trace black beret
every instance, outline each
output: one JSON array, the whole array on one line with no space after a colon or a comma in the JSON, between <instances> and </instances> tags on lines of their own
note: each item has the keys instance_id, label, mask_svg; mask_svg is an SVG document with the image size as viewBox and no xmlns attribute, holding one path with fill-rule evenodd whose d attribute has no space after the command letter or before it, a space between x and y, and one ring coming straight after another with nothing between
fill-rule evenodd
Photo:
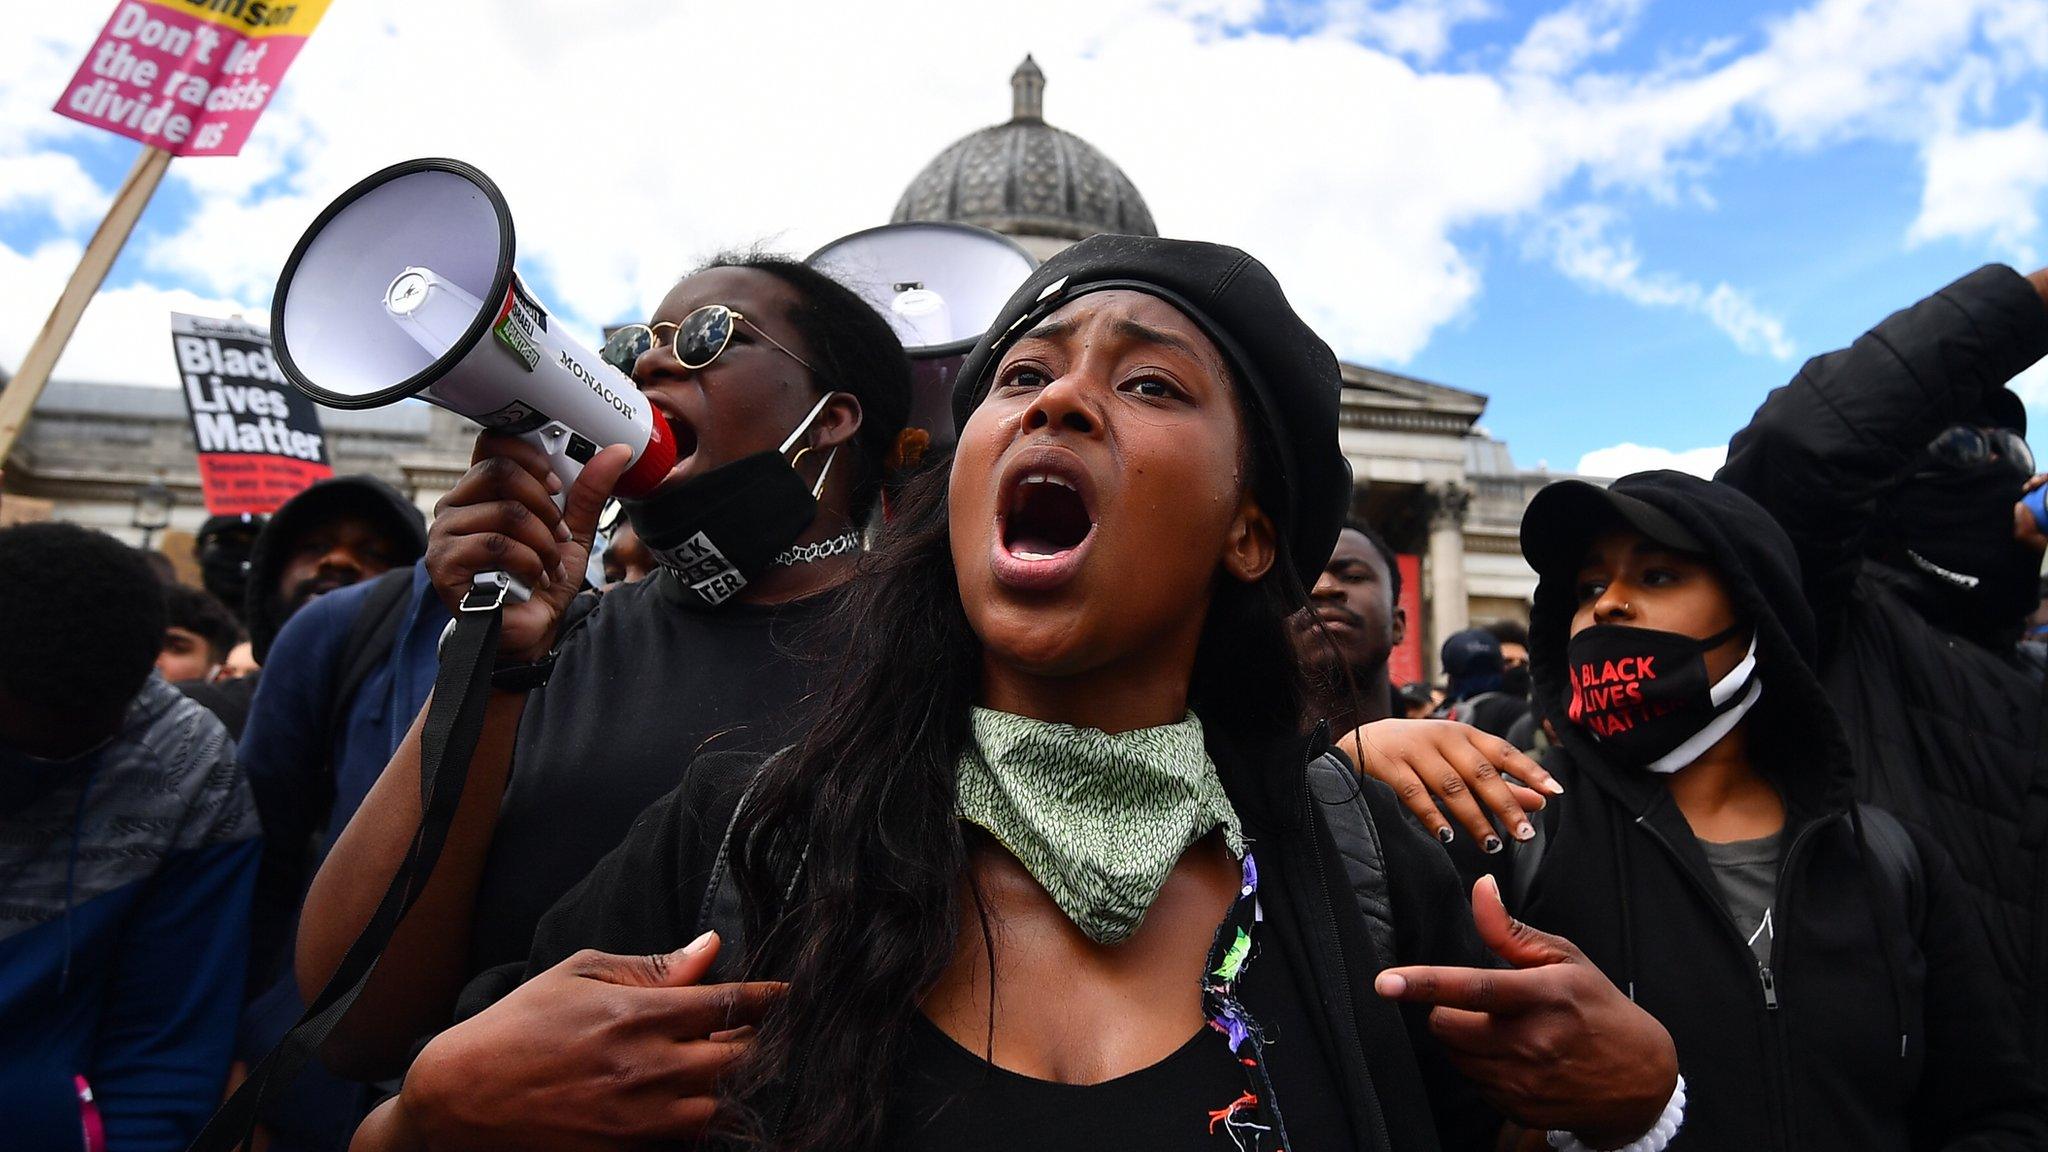
<instances>
[{"instance_id":1,"label":"black beret","mask_svg":"<svg viewBox=\"0 0 2048 1152\"><path fill-rule=\"evenodd\" d=\"M1067 248L1042 264L1013 296L966 359L954 384L953 407L956 428L962 428L985 394L993 368L1005 349L1038 321L1081 295L1102 290L1133 290L1160 298L1184 314L1220 348L1240 384L1250 393L1260 449L1276 471L1280 492L1261 491L1260 506L1274 519L1292 561L1298 593L1306 594L1306 581L1321 571L1334 549L1350 504L1352 476L1337 436L1341 376L1334 353L1294 312L1277 281L1263 264L1237 248L1212 243L1121 235L1096 235Z\"/></svg>"}]
</instances>

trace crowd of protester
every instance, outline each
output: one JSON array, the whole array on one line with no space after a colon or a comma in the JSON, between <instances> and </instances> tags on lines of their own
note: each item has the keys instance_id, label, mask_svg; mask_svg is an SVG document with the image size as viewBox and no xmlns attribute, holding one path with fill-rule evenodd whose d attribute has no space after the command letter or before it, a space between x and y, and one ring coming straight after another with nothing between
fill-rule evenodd
<instances>
[{"instance_id":1,"label":"crowd of protester","mask_svg":"<svg viewBox=\"0 0 2048 1152\"><path fill-rule=\"evenodd\" d=\"M1354 511L1337 429L1338 365L1257 260L1218 244L1097 236L1050 258L1016 294L953 380L952 429L909 429L913 371L889 325L857 295L807 264L757 255L714 260L606 345L677 433L682 463L646 500L609 500L628 453L602 450L566 488L530 444L490 432L431 517L370 476L318 482L266 517L214 517L196 538L202 589L166 580L160 559L66 523L0 528L0 1145L93 1152L184 1148L349 958L417 848L438 746L424 726L451 621L478 572L506 570L536 591L504 608L475 750L435 865L309 1068L254 1094L259 1145L276 1152L747 1145L795 1149L2048 1149L2048 533L2022 498L2042 484L2010 380L2048 353L2048 274L1986 267L1897 313L1763 397L1713 481L1667 471L1545 487L1526 509L1520 546L1537 579L1530 614L1441 637L1438 682L1395 682L1395 655L1410 637L1395 549ZM707 540L740 580L698 581Z\"/></svg>"}]
</instances>

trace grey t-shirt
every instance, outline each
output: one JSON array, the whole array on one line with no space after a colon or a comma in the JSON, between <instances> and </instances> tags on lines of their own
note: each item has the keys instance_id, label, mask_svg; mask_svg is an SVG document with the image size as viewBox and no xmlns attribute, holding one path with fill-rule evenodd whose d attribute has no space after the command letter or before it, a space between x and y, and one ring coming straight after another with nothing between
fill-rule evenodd
<instances>
[{"instance_id":1,"label":"grey t-shirt","mask_svg":"<svg viewBox=\"0 0 2048 1152\"><path fill-rule=\"evenodd\" d=\"M1726 843L1699 842L1718 884L1725 903L1742 935L1746 938L1761 964L1769 964L1774 933L1772 910L1783 831L1767 837Z\"/></svg>"}]
</instances>

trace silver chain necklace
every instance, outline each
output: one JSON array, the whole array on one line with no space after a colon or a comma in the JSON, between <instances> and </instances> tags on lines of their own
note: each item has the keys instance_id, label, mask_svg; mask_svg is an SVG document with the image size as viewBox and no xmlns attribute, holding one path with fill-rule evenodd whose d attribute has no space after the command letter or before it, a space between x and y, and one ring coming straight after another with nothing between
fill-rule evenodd
<instances>
[{"instance_id":1,"label":"silver chain necklace","mask_svg":"<svg viewBox=\"0 0 2048 1152\"><path fill-rule=\"evenodd\" d=\"M853 529L839 535L816 543L791 546L772 558L770 566L777 567L808 563L859 550L861 546L861 534Z\"/></svg>"}]
</instances>

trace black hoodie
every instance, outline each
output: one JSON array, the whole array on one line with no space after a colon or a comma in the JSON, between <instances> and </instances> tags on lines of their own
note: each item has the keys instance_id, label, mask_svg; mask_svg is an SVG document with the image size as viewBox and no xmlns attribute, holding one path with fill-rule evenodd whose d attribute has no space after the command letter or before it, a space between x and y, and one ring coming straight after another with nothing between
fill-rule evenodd
<instances>
[{"instance_id":1,"label":"black hoodie","mask_svg":"<svg viewBox=\"0 0 2048 1152\"><path fill-rule=\"evenodd\" d=\"M1984 918L2006 984L2019 998L2037 1075L2048 1081L2048 742L2041 671L2023 662L2010 643L1990 648L1948 627L1927 576L1879 561L1871 552L1884 535L1884 494L1933 437L1955 422L2013 424L2005 383L2048 352L2048 311L2035 287L2009 267L1986 266L1888 318L1846 348L1815 357L1769 396L1733 441L1720 478L1759 500L1786 529L1799 549L1807 598L1822 625L1821 658L1815 662L1849 733L1858 771L1858 795L1932 831L1958 864L1970 901Z\"/></svg>"},{"instance_id":2,"label":"black hoodie","mask_svg":"<svg viewBox=\"0 0 2048 1152\"><path fill-rule=\"evenodd\" d=\"M394 568L412 564L425 552L426 539L424 514L393 487L369 475L352 475L323 480L306 488L277 509L252 546L245 615L250 631L253 654L260 665L267 659L269 648L290 614L290 607L276 585L299 537L323 518L339 515L360 516L379 526L398 547Z\"/></svg>"},{"instance_id":3,"label":"black hoodie","mask_svg":"<svg viewBox=\"0 0 2048 1152\"><path fill-rule=\"evenodd\" d=\"M1553 563L1539 577L1530 631L1536 707L1561 738L1546 765L1567 789L1545 812L1541 852L1521 861L1518 916L1569 938L1671 1030L1691 1099L1676 1148L1815 1150L2048 1148L2048 1101L2030 1084L2011 1004L1993 968L1984 934L1944 853L1916 834L1918 892L1902 884L1870 850L1865 823L1890 818L1854 807L1850 755L1842 727L1811 667L1818 636L1791 541L1762 508L1733 488L1670 471L1624 477L1611 488L1667 513L1703 545L1743 620L1755 623L1761 699L1746 719L1751 749L1786 801L1787 819L1772 914L1776 932L1770 963L1761 965L1727 911L1704 853L1660 776L1606 763L1593 740L1567 718L1566 646L1577 601L1574 565Z\"/></svg>"}]
</instances>

